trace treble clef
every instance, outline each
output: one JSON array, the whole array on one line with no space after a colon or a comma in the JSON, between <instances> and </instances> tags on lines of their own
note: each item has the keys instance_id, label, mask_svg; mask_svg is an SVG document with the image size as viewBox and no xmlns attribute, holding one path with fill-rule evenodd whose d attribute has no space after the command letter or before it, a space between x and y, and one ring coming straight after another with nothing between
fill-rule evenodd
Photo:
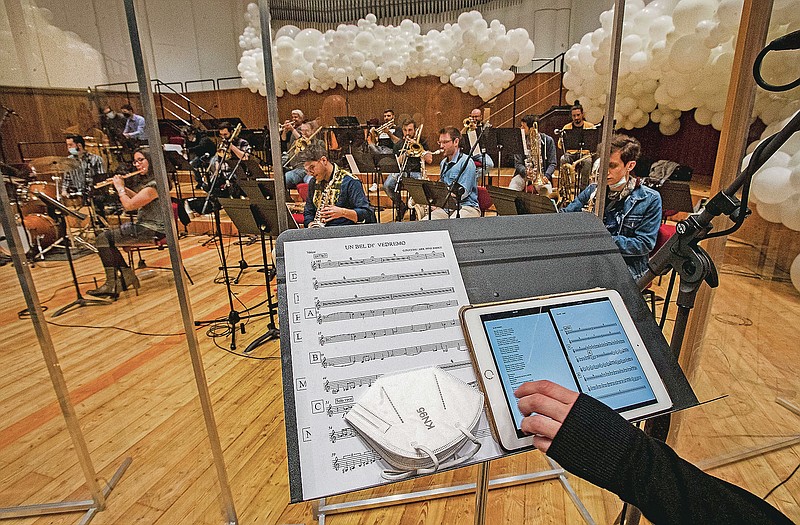
<instances>
[{"instance_id":1,"label":"treble clef","mask_svg":"<svg viewBox=\"0 0 800 525\"><path fill-rule=\"evenodd\" d=\"M319 338L319 342L320 346L324 346L325 341L325 337L324 335L320 333Z\"/></svg>"},{"instance_id":2,"label":"treble clef","mask_svg":"<svg viewBox=\"0 0 800 525\"><path fill-rule=\"evenodd\" d=\"M319 284L315 277L313 280L313 286L315 290L317 290L319 286Z\"/></svg>"},{"instance_id":3,"label":"treble clef","mask_svg":"<svg viewBox=\"0 0 800 525\"><path fill-rule=\"evenodd\" d=\"M317 318L318 324L322 324L323 320L323 318L321 314L318 314Z\"/></svg>"},{"instance_id":4,"label":"treble clef","mask_svg":"<svg viewBox=\"0 0 800 525\"><path fill-rule=\"evenodd\" d=\"M314 262L313 260L311 264L312 270L316 270L318 267L318 263L316 260Z\"/></svg>"}]
</instances>

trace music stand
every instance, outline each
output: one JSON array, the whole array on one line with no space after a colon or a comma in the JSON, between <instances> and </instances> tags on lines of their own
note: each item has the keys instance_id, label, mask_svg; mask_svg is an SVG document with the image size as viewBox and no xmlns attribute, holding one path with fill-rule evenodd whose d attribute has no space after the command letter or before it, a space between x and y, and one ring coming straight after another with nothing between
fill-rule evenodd
<instances>
[{"instance_id":1,"label":"music stand","mask_svg":"<svg viewBox=\"0 0 800 525\"><path fill-rule=\"evenodd\" d=\"M353 116L335 116L334 119L339 127L361 127L357 117Z\"/></svg>"},{"instance_id":2,"label":"music stand","mask_svg":"<svg viewBox=\"0 0 800 525\"><path fill-rule=\"evenodd\" d=\"M182 194L180 185L177 174L178 170L191 172L192 168L187 159L186 159L176 151L172 150L165 150L163 153L167 172L172 174L174 183L176 190L176 196L179 200L182 199Z\"/></svg>"},{"instance_id":3,"label":"music stand","mask_svg":"<svg viewBox=\"0 0 800 525\"><path fill-rule=\"evenodd\" d=\"M463 144L460 144L462 151L467 154L475 155L480 153L481 159L481 185L486 185L487 181L483 179L488 174L488 184L491 185L491 176L488 170L483 168L485 164L485 156L489 156L489 151L498 151L497 129L492 127L484 127L481 132L475 131L469 131L464 135ZM498 169L501 160L498 155Z\"/></svg>"},{"instance_id":4,"label":"music stand","mask_svg":"<svg viewBox=\"0 0 800 525\"><path fill-rule=\"evenodd\" d=\"M375 174L374 182L376 185L377 219L380 223L380 214L381 210L380 197L380 189L383 184L381 173L399 173L399 166L397 162L397 158L392 154L372 154L358 149L353 153L344 155L348 165L353 175L366 174ZM367 195L368 201L370 191L369 186L367 189Z\"/></svg>"},{"instance_id":5,"label":"music stand","mask_svg":"<svg viewBox=\"0 0 800 525\"><path fill-rule=\"evenodd\" d=\"M460 203L458 198L452 194L448 185L442 182L437 181L414 179L409 177L405 179L404 184L409 193L417 204L424 202L428 205L428 219L430 220L432 216L432 207L435 206L441 208L450 210L455 209L460 209Z\"/></svg>"},{"instance_id":6,"label":"music stand","mask_svg":"<svg viewBox=\"0 0 800 525\"><path fill-rule=\"evenodd\" d=\"M557 209L552 200L547 197L541 195L499 187L489 186L487 188L497 211L498 215L517 215L551 213L557 213Z\"/></svg>"},{"instance_id":7,"label":"music stand","mask_svg":"<svg viewBox=\"0 0 800 525\"><path fill-rule=\"evenodd\" d=\"M73 280L73 284L76 292L76 299L72 302L57 310L51 317L57 317L76 307L80 307L96 305L106 305L111 304L111 301L104 299L88 299L83 297L80 290L74 264L71 253L71 246L69 237L66 233L67 229L66 216L68 215L79 220L84 220L86 215L66 207L58 201L43 193L34 190L34 195L40 199L53 209L59 220L60 231L63 235L64 242L67 260L69 265Z\"/></svg>"},{"instance_id":8,"label":"music stand","mask_svg":"<svg viewBox=\"0 0 800 525\"><path fill-rule=\"evenodd\" d=\"M355 127L350 126L346 127L331 127L327 129L332 131L336 140L342 150L346 144L347 146L347 153L352 153L354 145L357 148L362 145L365 141L363 132L360 126L356 125Z\"/></svg>"},{"instance_id":9,"label":"music stand","mask_svg":"<svg viewBox=\"0 0 800 525\"><path fill-rule=\"evenodd\" d=\"M564 129L562 135L564 151L572 151L574 150L591 153L597 150L598 145L600 141L600 135L601 129L597 127L588 129L583 128L575 129Z\"/></svg>"},{"instance_id":10,"label":"music stand","mask_svg":"<svg viewBox=\"0 0 800 525\"><path fill-rule=\"evenodd\" d=\"M241 183L248 179L254 179L265 178L266 176L262 169L258 159L251 156L248 158L242 160L240 166L244 173L244 178L237 181L241 188Z\"/></svg>"},{"instance_id":11,"label":"music stand","mask_svg":"<svg viewBox=\"0 0 800 525\"><path fill-rule=\"evenodd\" d=\"M496 128L496 140L498 151L498 177L500 172L500 167L515 167L513 155L525 155L526 153L522 138L522 130L519 128ZM503 166L502 157L503 152L506 156L507 161Z\"/></svg>"}]
</instances>

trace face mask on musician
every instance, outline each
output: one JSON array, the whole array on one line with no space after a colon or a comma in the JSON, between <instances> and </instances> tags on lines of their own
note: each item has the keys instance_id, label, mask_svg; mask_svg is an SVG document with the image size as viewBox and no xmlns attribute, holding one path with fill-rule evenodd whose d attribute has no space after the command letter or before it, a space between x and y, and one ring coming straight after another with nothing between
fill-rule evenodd
<instances>
[{"instance_id":1,"label":"face mask on musician","mask_svg":"<svg viewBox=\"0 0 800 525\"><path fill-rule=\"evenodd\" d=\"M628 183L628 179L626 175L622 175L624 176L617 182L608 186L609 190L616 192L618 192L622 190L627 184Z\"/></svg>"},{"instance_id":2,"label":"face mask on musician","mask_svg":"<svg viewBox=\"0 0 800 525\"><path fill-rule=\"evenodd\" d=\"M68 148L69 155L77 156L79 153L78 149L76 147L72 147Z\"/></svg>"}]
</instances>

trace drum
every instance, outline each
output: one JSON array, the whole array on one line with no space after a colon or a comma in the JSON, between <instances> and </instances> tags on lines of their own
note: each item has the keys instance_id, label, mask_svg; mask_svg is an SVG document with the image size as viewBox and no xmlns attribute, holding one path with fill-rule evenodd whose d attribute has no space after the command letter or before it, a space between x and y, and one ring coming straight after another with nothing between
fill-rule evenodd
<instances>
[{"instance_id":1,"label":"drum","mask_svg":"<svg viewBox=\"0 0 800 525\"><path fill-rule=\"evenodd\" d=\"M28 195L29 199L36 199L34 192L40 192L54 199L57 199L57 192L55 183L51 182L41 181L34 182L30 182L28 185Z\"/></svg>"},{"instance_id":2,"label":"drum","mask_svg":"<svg viewBox=\"0 0 800 525\"><path fill-rule=\"evenodd\" d=\"M62 197L61 203L70 208L77 209L81 208L84 204L84 200L83 193L78 192L76 193L70 193Z\"/></svg>"},{"instance_id":3,"label":"drum","mask_svg":"<svg viewBox=\"0 0 800 525\"><path fill-rule=\"evenodd\" d=\"M56 223L52 218L46 215L36 213L24 217L23 222L25 227L30 234L31 244L35 247L41 246L42 249L46 248L55 243L58 238Z\"/></svg>"}]
</instances>

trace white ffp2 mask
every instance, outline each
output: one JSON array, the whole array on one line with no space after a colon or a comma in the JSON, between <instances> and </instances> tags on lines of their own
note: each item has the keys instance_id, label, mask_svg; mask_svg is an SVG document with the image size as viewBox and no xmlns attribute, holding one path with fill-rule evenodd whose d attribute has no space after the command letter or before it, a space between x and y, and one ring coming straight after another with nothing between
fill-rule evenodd
<instances>
[{"instance_id":1,"label":"white ffp2 mask","mask_svg":"<svg viewBox=\"0 0 800 525\"><path fill-rule=\"evenodd\" d=\"M382 475L387 479L401 479L417 474L426 474L461 464L473 457L480 447L480 443L472 433L483 410L483 394L445 371L434 367L383 376L374 383L345 416L346 421L396 470L385 470ZM469 440L473 443L472 449L458 457L454 457Z\"/></svg>"}]
</instances>

